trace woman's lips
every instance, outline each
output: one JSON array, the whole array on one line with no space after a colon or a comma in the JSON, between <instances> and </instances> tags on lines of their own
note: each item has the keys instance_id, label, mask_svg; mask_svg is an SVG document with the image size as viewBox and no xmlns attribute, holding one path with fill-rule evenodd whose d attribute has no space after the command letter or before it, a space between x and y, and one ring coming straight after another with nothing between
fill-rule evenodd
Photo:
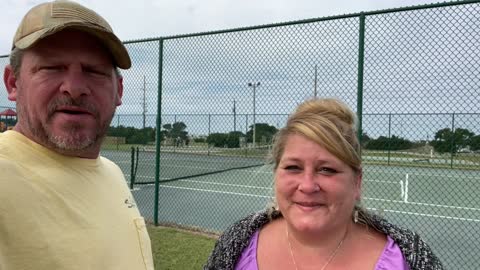
<instances>
[{"instance_id":1,"label":"woman's lips","mask_svg":"<svg viewBox=\"0 0 480 270\"><path fill-rule=\"evenodd\" d=\"M305 211L310 211L318 208L324 206L324 204L317 202L310 202L304 201L300 201L298 202L294 202L298 207Z\"/></svg>"}]
</instances>

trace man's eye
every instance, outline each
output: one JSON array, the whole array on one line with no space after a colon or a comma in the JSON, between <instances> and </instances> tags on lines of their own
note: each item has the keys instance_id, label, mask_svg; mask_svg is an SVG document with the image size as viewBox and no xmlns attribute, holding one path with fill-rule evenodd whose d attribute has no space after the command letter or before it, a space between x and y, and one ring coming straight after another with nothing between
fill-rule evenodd
<instances>
[{"instance_id":1,"label":"man's eye","mask_svg":"<svg viewBox=\"0 0 480 270\"><path fill-rule=\"evenodd\" d=\"M101 75L105 75L105 73L98 70L96 70L90 69L92 70L88 70L86 71L92 74Z\"/></svg>"},{"instance_id":2,"label":"man's eye","mask_svg":"<svg viewBox=\"0 0 480 270\"><path fill-rule=\"evenodd\" d=\"M60 66L44 66L40 67L40 70L47 70L51 71L60 70L63 68Z\"/></svg>"},{"instance_id":3,"label":"man's eye","mask_svg":"<svg viewBox=\"0 0 480 270\"><path fill-rule=\"evenodd\" d=\"M100 69L92 68L85 68L84 71L91 74L104 76L108 76L108 72L105 71Z\"/></svg>"}]
</instances>

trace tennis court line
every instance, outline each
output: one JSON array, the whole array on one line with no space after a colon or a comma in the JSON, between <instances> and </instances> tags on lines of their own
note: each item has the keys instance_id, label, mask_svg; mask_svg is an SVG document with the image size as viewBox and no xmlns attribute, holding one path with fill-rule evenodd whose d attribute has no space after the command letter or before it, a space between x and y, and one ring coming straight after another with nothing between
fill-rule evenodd
<instances>
[{"instance_id":1,"label":"tennis court line","mask_svg":"<svg viewBox=\"0 0 480 270\"><path fill-rule=\"evenodd\" d=\"M465 210L480 211L480 209L476 208L466 207L454 206L435 204L426 203L416 202L406 202L398 200L394 200L375 198L367 197L363 197L363 199L371 200L376 201L383 201L396 203L407 204L419 205L436 207L445 208L456 209Z\"/></svg>"},{"instance_id":2,"label":"tennis court line","mask_svg":"<svg viewBox=\"0 0 480 270\"><path fill-rule=\"evenodd\" d=\"M480 222L480 220L476 219L465 218L455 217L446 216L429 214L425 214L413 212L403 211L394 210L384 209L371 208L367 208L367 209L377 211L382 210L380 211L388 212L404 214L411 215L428 217L441 218L454 220L463 221Z\"/></svg>"},{"instance_id":3,"label":"tennis court line","mask_svg":"<svg viewBox=\"0 0 480 270\"><path fill-rule=\"evenodd\" d=\"M408 172L409 175L417 175L424 176L437 177L454 178L458 179L459 177L456 175L451 176L443 174L438 174L422 173ZM401 176L403 177L407 172L392 172L384 170L378 170L372 169L374 170L365 170L364 173L372 172L376 173L380 173L391 174ZM259 170L244 170L242 171L259 174L257 173L266 174L273 174L273 172L271 171ZM460 178L467 179L476 180L480 181L480 177L468 176L463 176ZM396 183L398 182L389 181L385 181L383 182L389 182ZM376 180L380 182L383 180Z\"/></svg>"},{"instance_id":4,"label":"tennis court line","mask_svg":"<svg viewBox=\"0 0 480 270\"><path fill-rule=\"evenodd\" d=\"M251 173L260 174L258 173L273 175L273 172L272 171L258 170L259 171L253 170L244 170L242 171Z\"/></svg>"},{"instance_id":5,"label":"tennis court line","mask_svg":"<svg viewBox=\"0 0 480 270\"><path fill-rule=\"evenodd\" d=\"M363 179L363 182L370 182L385 183L394 184L398 184L398 181L394 181L378 180L373 180Z\"/></svg>"},{"instance_id":6,"label":"tennis court line","mask_svg":"<svg viewBox=\"0 0 480 270\"><path fill-rule=\"evenodd\" d=\"M213 193L228 194L233 195L237 195L251 197L267 198L271 198L271 196L259 195L251 194L247 193L243 193L231 192L221 191L205 189L192 188L184 187L170 186L162 184L161 185L162 187L176 189L188 190L206 192Z\"/></svg>"},{"instance_id":7,"label":"tennis court line","mask_svg":"<svg viewBox=\"0 0 480 270\"><path fill-rule=\"evenodd\" d=\"M155 177L151 176L140 175L136 175L135 178L140 178L155 179ZM159 179L162 180L170 180L171 178L160 177ZM129 174L124 174L125 177L128 178L132 175ZM127 179L127 183L128 181L130 179Z\"/></svg>"},{"instance_id":8,"label":"tennis court line","mask_svg":"<svg viewBox=\"0 0 480 270\"><path fill-rule=\"evenodd\" d=\"M423 203L411 202L407 202L396 200L380 199L378 198L364 197L364 199L378 201L384 201L398 203L407 204L420 205L437 207L444 208L451 208L456 209L467 210L480 211L480 209L467 207L452 206L444 205L433 204ZM246 193L239 193L235 192L221 191L206 189L193 188L183 187L170 186L163 184L159 184L163 187L181 189L209 192L227 194L239 195L244 196L250 196L267 198L271 198L271 196L259 195L252 194Z\"/></svg>"},{"instance_id":9,"label":"tennis court line","mask_svg":"<svg viewBox=\"0 0 480 270\"><path fill-rule=\"evenodd\" d=\"M381 173L397 175L404 175L407 173L411 175L416 175L434 177L439 177L454 178L458 179L459 178L467 179L478 180L480 181L480 179L479 177L471 176L466 176L458 177L458 175L454 175L436 174L425 173L417 172L419 173L413 172L399 172L384 170L368 169L370 170L364 170L364 173L372 172L377 173Z\"/></svg>"},{"instance_id":10,"label":"tennis court line","mask_svg":"<svg viewBox=\"0 0 480 270\"><path fill-rule=\"evenodd\" d=\"M436 207L452 209L469 210L476 211L480 211L480 209L478 208L467 207L453 206L436 204L416 202L406 202L399 200L382 199L378 198L367 197L363 197L363 199L377 201L381 201L397 203L406 204L419 205ZM182 182L203 183L225 186L229 186L242 187L256 189L261 189L272 190L268 187L250 186L246 185L230 184L211 182L207 181L185 180L177 180ZM191 190L205 191L207 192L212 190L200 189L193 189ZM148 176L138 176L136 177L149 178L154 179L154 177ZM253 194L239 193L230 193L238 195L242 194L247 195L251 195ZM171 178L159 178L162 180L168 180ZM173 187L171 186L167 186L161 183L160 184L161 186L168 187ZM226 194L230 194L228 192L224 191ZM264 197L269 197L268 195Z\"/></svg>"},{"instance_id":11,"label":"tennis court line","mask_svg":"<svg viewBox=\"0 0 480 270\"><path fill-rule=\"evenodd\" d=\"M118 164L129 164L130 166L131 162L132 161L122 161L114 160L116 161L111 160L115 163Z\"/></svg>"},{"instance_id":12,"label":"tennis court line","mask_svg":"<svg viewBox=\"0 0 480 270\"><path fill-rule=\"evenodd\" d=\"M230 192L212 190L204 189L193 188L181 187L162 185L162 187L174 189L189 190L196 191L213 193L226 194L244 196L250 197L267 198L271 198L271 196L258 195L242 193ZM464 218L447 216L428 214L418 213L414 212L402 211L386 209L382 209L382 211L387 212L406 214L411 215L429 217L449 219L454 220L465 221L480 222L480 220L476 219ZM380 210L379 209L375 208L368 208L368 209L376 211Z\"/></svg>"},{"instance_id":13,"label":"tennis court line","mask_svg":"<svg viewBox=\"0 0 480 270\"><path fill-rule=\"evenodd\" d=\"M363 181L368 182L388 183L393 184L398 184L398 182L397 181L379 180L373 180L363 179ZM260 171L248 170L243 170L243 171L252 173L259 174L259 173L273 175L273 172Z\"/></svg>"},{"instance_id":14,"label":"tennis court line","mask_svg":"<svg viewBox=\"0 0 480 270\"><path fill-rule=\"evenodd\" d=\"M178 182L189 182L203 184L203 183L215 185L227 186L240 187L256 189L265 189L269 190L273 189L268 187L252 186L248 185L230 184L222 183L206 181L187 180L178 180Z\"/></svg>"}]
</instances>

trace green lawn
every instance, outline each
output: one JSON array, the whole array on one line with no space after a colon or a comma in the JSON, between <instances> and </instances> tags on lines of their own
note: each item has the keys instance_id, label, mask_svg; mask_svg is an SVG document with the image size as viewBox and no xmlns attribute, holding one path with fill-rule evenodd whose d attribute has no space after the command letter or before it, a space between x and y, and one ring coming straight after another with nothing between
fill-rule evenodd
<instances>
[{"instance_id":1,"label":"green lawn","mask_svg":"<svg viewBox=\"0 0 480 270\"><path fill-rule=\"evenodd\" d=\"M183 269L187 270L196 269L202 269L215 243L216 239L212 236L208 236L196 232L192 232L184 230L165 227L159 227L149 226L148 229L152 244L152 249L155 265L155 269L170 270L179 270Z\"/></svg>"}]
</instances>

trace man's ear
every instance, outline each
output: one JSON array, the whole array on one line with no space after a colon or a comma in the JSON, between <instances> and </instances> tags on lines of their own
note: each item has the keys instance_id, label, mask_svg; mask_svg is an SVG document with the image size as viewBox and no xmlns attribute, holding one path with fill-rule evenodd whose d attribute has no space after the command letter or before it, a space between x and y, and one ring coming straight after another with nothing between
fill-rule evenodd
<instances>
[{"instance_id":1,"label":"man's ear","mask_svg":"<svg viewBox=\"0 0 480 270\"><path fill-rule=\"evenodd\" d=\"M116 106L118 106L122 104L123 88L123 78L122 76L118 76L117 81L117 85L116 102Z\"/></svg>"},{"instance_id":2,"label":"man's ear","mask_svg":"<svg viewBox=\"0 0 480 270\"><path fill-rule=\"evenodd\" d=\"M16 101L17 97L17 79L11 65L7 65L4 70L4 83L6 87L8 94L8 99L11 101Z\"/></svg>"}]
</instances>

